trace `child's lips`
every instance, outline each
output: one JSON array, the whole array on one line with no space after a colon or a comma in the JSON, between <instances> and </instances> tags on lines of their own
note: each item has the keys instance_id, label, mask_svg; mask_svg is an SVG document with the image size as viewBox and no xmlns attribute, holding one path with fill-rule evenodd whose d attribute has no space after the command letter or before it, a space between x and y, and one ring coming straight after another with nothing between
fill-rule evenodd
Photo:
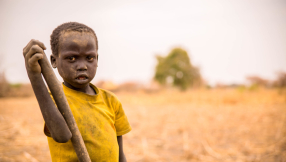
<instances>
[{"instance_id":1,"label":"child's lips","mask_svg":"<svg viewBox=\"0 0 286 162\"><path fill-rule=\"evenodd\" d=\"M75 78L78 80L85 80L89 78L85 75L79 75L79 76Z\"/></svg>"},{"instance_id":2,"label":"child's lips","mask_svg":"<svg viewBox=\"0 0 286 162\"><path fill-rule=\"evenodd\" d=\"M78 77L75 79L82 80L89 79L86 77L81 76L83 77Z\"/></svg>"}]
</instances>

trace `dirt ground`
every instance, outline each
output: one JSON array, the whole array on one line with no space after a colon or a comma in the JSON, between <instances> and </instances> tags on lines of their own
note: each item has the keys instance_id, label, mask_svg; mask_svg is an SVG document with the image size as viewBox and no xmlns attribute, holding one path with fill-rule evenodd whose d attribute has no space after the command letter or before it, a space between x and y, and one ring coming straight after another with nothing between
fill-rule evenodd
<instances>
[{"instance_id":1,"label":"dirt ground","mask_svg":"<svg viewBox=\"0 0 286 162\"><path fill-rule=\"evenodd\" d=\"M149 93L143 92L120 92L116 93L119 98L122 102L127 116L133 129L131 132L123 136L124 140L124 151L129 162L173 162L202 161L206 162L227 161L246 162L263 161L267 162L286 161L286 94L275 90L266 90L262 89L253 91L233 89L213 89L211 90L192 90L185 92L179 92L175 90L167 90ZM34 96L22 98L0 98L0 162L51 162L47 141L43 131L43 120L36 100Z\"/></svg>"}]
</instances>

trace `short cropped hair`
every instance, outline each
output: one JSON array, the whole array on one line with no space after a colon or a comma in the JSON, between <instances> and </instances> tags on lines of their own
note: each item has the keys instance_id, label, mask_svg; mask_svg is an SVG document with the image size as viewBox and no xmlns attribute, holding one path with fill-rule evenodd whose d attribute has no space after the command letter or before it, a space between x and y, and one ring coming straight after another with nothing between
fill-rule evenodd
<instances>
[{"instance_id":1,"label":"short cropped hair","mask_svg":"<svg viewBox=\"0 0 286 162\"><path fill-rule=\"evenodd\" d=\"M67 32L71 31L82 32L90 33L94 35L96 43L96 48L98 51L98 42L97 37L94 31L89 27L83 24L76 22L68 22L60 25L56 28L53 31L50 37L50 41L52 52L54 55L58 56L59 44L60 37L63 32Z\"/></svg>"}]
</instances>

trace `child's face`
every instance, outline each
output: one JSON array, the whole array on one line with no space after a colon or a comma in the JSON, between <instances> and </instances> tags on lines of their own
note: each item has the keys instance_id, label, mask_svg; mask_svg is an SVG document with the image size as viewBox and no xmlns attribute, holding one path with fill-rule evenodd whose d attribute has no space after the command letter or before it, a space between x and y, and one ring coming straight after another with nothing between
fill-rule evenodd
<instances>
[{"instance_id":1,"label":"child's face","mask_svg":"<svg viewBox=\"0 0 286 162\"><path fill-rule=\"evenodd\" d=\"M57 67L59 73L63 79L65 84L77 89L78 88L84 88L88 86L90 82L94 77L96 73L98 60L98 56L96 48L95 36L89 33L84 33L76 32L70 31L72 32L65 32L61 35L59 43L59 51L58 56L52 55L51 59L53 67Z\"/></svg>"}]
</instances>

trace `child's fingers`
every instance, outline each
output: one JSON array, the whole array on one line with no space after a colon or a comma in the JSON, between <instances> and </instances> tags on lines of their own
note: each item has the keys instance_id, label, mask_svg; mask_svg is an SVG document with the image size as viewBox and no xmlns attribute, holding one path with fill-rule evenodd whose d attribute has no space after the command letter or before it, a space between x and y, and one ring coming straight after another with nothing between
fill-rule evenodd
<instances>
[{"instance_id":1,"label":"child's fingers","mask_svg":"<svg viewBox=\"0 0 286 162\"><path fill-rule=\"evenodd\" d=\"M30 66L38 65L38 60L42 59L43 58L43 54L41 53L37 53L35 54L30 58L28 62L29 63L29 67Z\"/></svg>"},{"instance_id":2,"label":"child's fingers","mask_svg":"<svg viewBox=\"0 0 286 162\"><path fill-rule=\"evenodd\" d=\"M23 55L25 56L30 50L30 49L33 45L37 45L43 49L44 51L46 49L45 45L41 42L37 40L33 39L31 40L30 41L23 49Z\"/></svg>"},{"instance_id":3,"label":"child's fingers","mask_svg":"<svg viewBox=\"0 0 286 162\"><path fill-rule=\"evenodd\" d=\"M28 61L28 59L32 57L35 53L40 53L44 54L44 52L42 48L37 45L33 45L25 56L26 61Z\"/></svg>"}]
</instances>

